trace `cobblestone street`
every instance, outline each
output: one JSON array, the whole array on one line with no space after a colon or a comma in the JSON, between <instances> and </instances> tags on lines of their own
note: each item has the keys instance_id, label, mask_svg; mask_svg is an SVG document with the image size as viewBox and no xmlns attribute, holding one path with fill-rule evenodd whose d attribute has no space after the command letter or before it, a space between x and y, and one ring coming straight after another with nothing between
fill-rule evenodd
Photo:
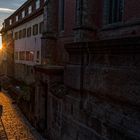
<instances>
[{"instance_id":1,"label":"cobblestone street","mask_svg":"<svg viewBox=\"0 0 140 140\"><path fill-rule=\"evenodd\" d=\"M6 140L8 138L8 140L43 140L43 139L38 133L32 126L30 126L29 122L28 122L20 111L16 104L12 104L12 99L2 92L0 92L0 104L3 105L3 111L2 118L2 122L0 122L0 140ZM4 127L1 126L3 125ZM7 138L6 137L7 134Z\"/></svg>"}]
</instances>

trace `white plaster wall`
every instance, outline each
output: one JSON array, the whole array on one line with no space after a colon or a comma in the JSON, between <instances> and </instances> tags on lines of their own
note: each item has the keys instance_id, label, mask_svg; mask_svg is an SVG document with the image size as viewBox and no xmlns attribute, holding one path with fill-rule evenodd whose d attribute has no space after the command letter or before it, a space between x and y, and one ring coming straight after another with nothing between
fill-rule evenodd
<instances>
[{"instance_id":1,"label":"white plaster wall","mask_svg":"<svg viewBox=\"0 0 140 140\"><path fill-rule=\"evenodd\" d=\"M25 28L28 29L26 28L30 27L32 28L31 32L31 36L29 37L27 37L27 29L26 32L26 37L24 38L20 38L22 39L15 40L14 51L14 52L25 51L33 51L34 53L34 60L32 61L19 60L15 60L15 63L19 63L23 64L32 65L41 64L41 40L42 34L39 33L39 23L43 21L43 15L41 15L37 17L30 21L19 26L15 28L14 27L13 34L14 36L16 31L17 32ZM38 24L38 34L34 36L33 33L33 25L36 25L34 24ZM38 50L40 53L39 60L38 58L39 62L36 62L37 59L36 54Z\"/></svg>"}]
</instances>

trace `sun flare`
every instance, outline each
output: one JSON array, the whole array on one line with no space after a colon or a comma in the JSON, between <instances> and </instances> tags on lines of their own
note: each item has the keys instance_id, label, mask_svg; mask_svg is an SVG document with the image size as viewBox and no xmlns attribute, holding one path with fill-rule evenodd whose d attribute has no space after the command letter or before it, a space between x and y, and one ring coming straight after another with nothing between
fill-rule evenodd
<instances>
[{"instance_id":1,"label":"sun flare","mask_svg":"<svg viewBox=\"0 0 140 140\"><path fill-rule=\"evenodd\" d=\"M2 45L0 43L0 51L2 49Z\"/></svg>"}]
</instances>

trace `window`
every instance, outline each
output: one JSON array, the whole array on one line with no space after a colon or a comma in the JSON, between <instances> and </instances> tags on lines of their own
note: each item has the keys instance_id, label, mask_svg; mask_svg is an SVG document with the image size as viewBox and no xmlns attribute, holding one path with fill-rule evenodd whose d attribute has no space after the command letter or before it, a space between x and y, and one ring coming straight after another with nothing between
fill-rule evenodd
<instances>
[{"instance_id":1,"label":"window","mask_svg":"<svg viewBox=\"0 0 140 140\"><path fill-rule=\"evenodd\" d=\"M64 15L65 5L65 1L64 0L60 0L59 7L60 11L59 9L60 17L59 22L60 30L63 31L64 29Z\"/></svg>"},{"instance_id":2,"label":"window","mask_svg":"<svg viewBox=\"0 0 140 140\"><path fill-rule=\"evenodd\" d=\"M21 20L22 18L22 13L19 13L18 18L18 20Z\"/></svg>"},{"instance_id":3,"label":"window","mask_svg":"<svg viewBox=\"0 0 140 140\"><path fill-rule=\"evenodd\" d=\"M12 23L12 19L9 20L10 26Z\"/></svg>"},{"instance_id":4,"label":"window","mask_svg":"<svg viewBox=\"0 0 140 140\"><path fill-rule=\"evenodd\" d=\"M104 12L105 22L104 20L105 24L110 24L120 22L122 21L123 9L123 0L105 0L104 7Z\"/></svg>"},{"instance_id":5,"label":"window","mask_svg":"<svg viewBox=\"0 0 140 140\"><path fill-rule=\"evenodd\" d=\"M15 32L15 40L19 39L18 38L18 32Z\"/></svg>"},{"instance_id":6,"label":"window","mask_svg":"<svg viewBox=\"0 0 140 140\"><path fill-rule=\"evenodd\" d=\"M36 58L39 59L40 53L41 52L37 51L37 55Z\"/></svg>"},{"instance_id":7,"label":"window","mask_svg":"<svg viewBox=\"0 0 140 140\"><path fill-rule=\"evenodd\" d=\"M39 32L40 34L43 33L43 29L44 25L43 22L40 22L39 27Z\"/></svg>"},{"instance_id":8,"label":"window","mask_svg":"<svg viewBox=\"0 0 140 140\"><path fill-rule=\"evenodd\" d=\"M33 61L34 59L34 52L32 51L26 51L26 60L29 61Z\"/></svg>"},{"instance_id":9,"label":"window","mask_svg":"<svg viewBox=\"0 0 140 140\"><path fill-rule=\"evenodd\" d=\"M36 0L36 8L37 10L40 6L40 0Z\"/></svg>"},{"instance_id":10,"label":"window","mask_svg":"<svg viewBox=\"0 0 140 140\"><path fill-rule=\"evenodd\" d=\"M16 59L14 60L18 60L18 52L15 52L14 58Z\"/></svg>"},{"instance_id":11,"label":"window","mask_svg":"<svg viewBox=\"0 0 140 140\"><path fill-rule=\"evenodd\" d=\"M18 14L16 17L16 23L18 20Z\"/></svg>"},{"instance_id":12,"label":"window","mask_svg":"<svg viewBox=\"0 0 140 140\"><path fill-rule=\"evenodd\" d=\"M20 30L19 33L19 39L23 38L22 37L22 30Z\"/></svg>"},{"instance_id":13,"label":"window","mask_svg":"<svg viewBox=\"0 0 140 140\"><path fill-rule=\"evenodd\" d=\"M25 16L25 11L22 11L22 18L26 17Z\"/></svg>"},{"instance_id":14,"label":"window","mask_svg":"<svg viewBox=\"0 0 140 140\"><path fill-rule=\"evenodd\" d=\"M19 60L25 60L25 51L21 51L20 53L19 51Z\"/></svg>"},{"instance_id":15,"label":"window","mask_svg":"<svg viewBox=\"0 0 140 140\"><path fill-rule=\"evenodd\" d=\"M30 37L31 35L31 27L27 28L27 37Z\"/></svg>"},{"instance_id":16,"label":"window","mask_svg":"<svg viewBox=\"0 0 140 140\"><path fill-rule=\"evenodd\" d=\"M33 25L33 35L37 35L38 33L38 24L34 24L36 25Z\"/></svg>"},{"instance_id":17,"label":"window","mask_svg":"<svg viewBox=\"0 0 140 140\"><path fill-rule=\"evenodd\" d=\"M24 28L22 32L22 37L25 38L26 36L26 29Z\"/></svg>"},{"instance_id":18,"label":"window","mask_svg":"<svg viewBox=\"0 0 140 140\"><path fill-rule=\"evenodd\" d=\"M29 6L28 9L28 14L31 14L32 12L32 6Z\"/></svg>"},{"instance_id":19,"label":"window","mask_svg":"<svg viewBox=\"0 0 140 140\"><path fill-rule=\"evenodd\" d=\"M26 51L26 60L29 61L30 59L30 52L28 51Z\"/></svg>"}]
</instances>

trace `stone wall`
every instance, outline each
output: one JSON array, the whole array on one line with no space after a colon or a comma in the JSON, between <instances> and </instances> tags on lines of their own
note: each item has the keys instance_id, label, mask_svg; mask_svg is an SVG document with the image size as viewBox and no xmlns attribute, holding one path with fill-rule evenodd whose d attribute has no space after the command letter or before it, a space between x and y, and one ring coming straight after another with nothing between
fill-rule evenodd
<instances>
[{"instance_id":1,"label":"stone wall","mask_svg":"<svg viewBox=\"0 0 140 140\"><path fill-rule=\"evenodd\" d=\"M47 12L45 20L46 26L46 30L43 37L46 41L44 45L46 51L45 56L47 60L46 62L47 66L63 64L65 66L64 71L64 75L59 75L48 73L48 69L41 68L39 73L40 77L40 81L46 77L48 87L47 98L47 131L46 135L48 139L55 140L140 140L139 129L139 122L140 124L139 115L139 83L140 79L139 72L139 62L140 58L139 55L140 51L139 48L140 44L139 39L139 27L139 22L136 20L139 14L137 14L134 22L130 12L135 6L128 8L131 4L126 0L122 23L116 23L111 25L105 26L103 22L103 6L103 1L99 0L100 1L86 0L66 1L65 5L66 7L71 6L71 9L76 9L75 16L70 16L73 10L67 9L65 7L65 27L64 32L59 32L59 4L53 0L48 3L45 13ZM65 57L65 51L63 45L70 42L72 43L64 46L68 53L69 59ZM37 94L41 93L43 95L41 88ZM42 100L41 101L39 98L37 107ZM69 19L72 24L68 23ZM42 84L38 86L42 88Z\"/></svg>"},{"instance_id":2,"label":"stone wall","mask_svg":"<svg viewBox=\"0 0 140 140\"><path fill-rule=\"evenodd\" d=\"M63 85L63 67L61 66L36 66L35 69L36 80L35 87L36 85L35 98L35 114L34 114L36 119L34 122L34 124L36 127L44 136L48 138L52 136L50 135L53 134L56 138L57 134L55 136L53 132L54 132L55 129L54 124L54 120L57 121L53 118L57 117L56 113L54 116L54 110L57 110L57 103L53 103L52 105L52 99L53 101L55 96L59 96L59 91L61 90L59 85Z\"/></svg>"},{"instance_id":3,"label":"stone wall","mask_svg":"<svg viewBox=\"0 0 140 140\"><path fill-rule=\"evenodd\" d=\"M64 97L62 107L64 108L63 113L62 125L64 122L64 132L62 128L62 136L64 140L69 138L72 140L82 139L83 140L129 140L136 140L140 139L139 130L140 129L139 124L140 123L139 116L139 99L140 97L138 93L140 89L138 85L140 80L139 73L139 55L140 51L138 38L129 38L125 39L121 39L96 42L87 44L81 43L81 45L74 44L66 47L69 53L72 58L66 68L65 83L68 89L68 94ZM73 60L75 55L78 59Z\"/></svg>"},{"instance_id":4,"label":"stone wall","mask_svg":"<svg viewBox=\"0 0 140 140\"><path fill-rule=\"evenodd\" d=\"M14 66L15 72L14 73L15 77L13 78L17 78L15 79L23 81L28 85L29 85L35 82L34 71L34 67L32 66L27 65L18 63L15 63L15 68Z\"/></svg>"}]
</instances>

